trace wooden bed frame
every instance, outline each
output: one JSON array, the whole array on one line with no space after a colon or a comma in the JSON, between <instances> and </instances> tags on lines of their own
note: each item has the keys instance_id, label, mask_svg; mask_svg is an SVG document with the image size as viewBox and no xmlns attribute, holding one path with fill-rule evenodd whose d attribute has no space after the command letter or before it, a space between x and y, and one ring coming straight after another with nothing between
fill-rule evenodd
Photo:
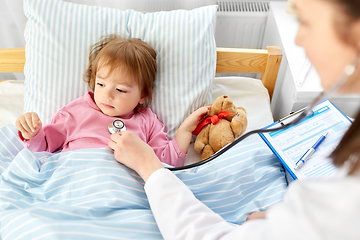
<instances>
[{"instance_id":1,"label":"wooden bed frame","mask_svg":"<svg viewBox=\"0 0 360 240\"><path fill-rule=\"evenodd\" d=\"M217 60L216 73L261 73L261 81L268 90L270 98L272 97L281 61L282 55L280 48L276 46L269 46L265 49L255 49L233 48L217 48ZM10 73L23 72L25 61L25 48L6 48L4 49L0 49L0 72L4 73L6 72Z\"/></svg>"}]
</instances>

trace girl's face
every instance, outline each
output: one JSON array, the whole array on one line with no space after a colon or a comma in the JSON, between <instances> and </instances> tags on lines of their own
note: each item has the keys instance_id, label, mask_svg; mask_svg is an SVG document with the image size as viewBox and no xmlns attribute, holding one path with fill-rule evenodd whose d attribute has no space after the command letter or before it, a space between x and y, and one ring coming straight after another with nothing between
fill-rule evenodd
<instances>
[{"instance_id":1,"label":"girl's face","mask_svg":"<svg viewBox=\"0 0 360 240\"><path fill-rule=\"evenodd\" d=\"M121 117L131 113L135 108L138 104L142 104L146 101L146 97L141 97L141 90L129 76L119 69L117 69L109 73L110 67L104 66L99 68L96 75L94 93L94 99L96 104L105 115Z\"/></svg>"},{"instance_id":2,"label":"girl's face","mask_svg":"<svg viewBox=\"0 0 360 240\"><path fill-rule=\"evenodd\" d=\"M357 49L342 41L339 37L335 27L335 18L342 14L335 4L329 2L324 0L295 0L295 9L299 22L299 27L296 39L296 44L304 47L308 58L316 69L321 79L321 83L325 91L335 84L336 80L342 75L345 66L353 62L356 55ZM346 89L342 88L342 93L360 92L360 87L353 87L360 84L359 80Z\"/></svg>"}]
</instances>

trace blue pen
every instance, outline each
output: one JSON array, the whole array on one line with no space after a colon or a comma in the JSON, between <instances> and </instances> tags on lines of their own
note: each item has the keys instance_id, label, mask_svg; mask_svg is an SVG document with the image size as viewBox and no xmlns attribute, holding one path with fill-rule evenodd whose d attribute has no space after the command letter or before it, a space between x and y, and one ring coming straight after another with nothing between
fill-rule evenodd
<instances>
[{"instance_id":1,"label":"blue pen","mask_svg":"<svg viewBox=\"0 0 360 240\"><path fill-rule=\"evenodd\" d=\"M325 134L321 136L311 148L307 150L303 156L299 159L295 165L294 169L297 170L299 170L310 157L316 150L325 139L328 133L327 131Z\"/></svg>"}]
</instances>

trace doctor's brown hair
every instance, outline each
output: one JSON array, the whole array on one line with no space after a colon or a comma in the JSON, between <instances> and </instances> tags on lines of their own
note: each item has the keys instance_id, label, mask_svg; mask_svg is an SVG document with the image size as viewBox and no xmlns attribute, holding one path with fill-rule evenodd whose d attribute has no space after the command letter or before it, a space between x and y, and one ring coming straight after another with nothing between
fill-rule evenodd
<instances>
[{"instance_id":1,"label":"doctor's brown hair","mask_svg":"<svg viewBox=\"0 0 360 240\"><path fill-rule=\"evenodd\" d=\"M156 58L156 52L152 47L143 41L137 38L125 39L117 35L109 35L101 38L98 42L91 46L89 57L89 64L85 73L85 82L87 82L91 90L94 91L97 72L101 67L108 67L110 68L109 72L116 71L122 71L130 77L141 90L142 97L148 97L144 104L137 106L135 110L149 106L152 100L152 94L154 86L155 76L157 71Z\"/></svg>"},{"instance_id":2,"label":"doctor's brown hair","mask_svg":"<svg viewBox=\"0 0 360 240\"><path fill-rule=\"evenodd\" d=\"M340 167L349 159L351 163L349 174L357 173L360 169L360 111L359 111L353 123L344 136L335 150L331 153L330 157L332 158L335 165ZM323 0L334 4L337 10L337 15L334 19L335 28L341 40L350 45L354 47L355 51L357 51L358 58L360 54L360 44L356 38L356 36L351 36L350 34L349 27L351 27L351 23L353 23L360 20L360 0ZM358 65L357 69L351 78L356 81L360 81L360 70Z\"/></svg>"}]
</instances>

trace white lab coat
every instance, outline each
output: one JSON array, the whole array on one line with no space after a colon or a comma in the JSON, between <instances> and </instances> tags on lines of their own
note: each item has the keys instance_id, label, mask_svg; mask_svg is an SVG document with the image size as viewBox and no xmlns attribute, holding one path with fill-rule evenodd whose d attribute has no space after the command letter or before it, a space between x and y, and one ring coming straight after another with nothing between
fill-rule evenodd
<instances>
[{"instance_id":1,"label":"white lab coat","mask_svg":"<svg viewBox=\"0 0 360 240\"><path fill-rule=\"evenodd\" d=\"M293 239L310 240L314 239L341 240L360 239L360 175L348 176L341 174L333 178L296 180L290 184L284 198L283 202L274 206L267 211L266 219L252 220L246 222L241 225L234 225L227 222L194 197L192 193L183 182L167 169L159 169L151 175L145 185L145 190L156 221L164 239L198 240L203 239L227 239L231 240L238 239L269 239L284 240Z\"/></svg>"}]
</instances>

